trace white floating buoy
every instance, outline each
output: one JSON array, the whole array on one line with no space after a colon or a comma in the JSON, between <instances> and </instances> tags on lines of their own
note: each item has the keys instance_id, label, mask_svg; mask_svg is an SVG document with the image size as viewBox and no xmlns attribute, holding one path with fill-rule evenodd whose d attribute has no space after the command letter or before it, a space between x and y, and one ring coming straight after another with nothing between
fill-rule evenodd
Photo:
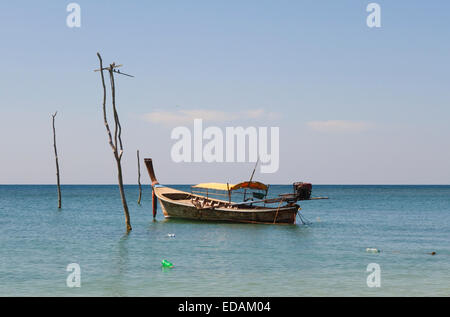
<instances>
[{"instance_id":1,"label":"white floating buoy","mask_svg":"<svg viewBox=\"0 0 450 317\"><path fill-rule=\"evenodd\" d=\"M378 253L381 251L375 248L366 248L366 252L371 253Z\"/></svg>"}]
</instances>

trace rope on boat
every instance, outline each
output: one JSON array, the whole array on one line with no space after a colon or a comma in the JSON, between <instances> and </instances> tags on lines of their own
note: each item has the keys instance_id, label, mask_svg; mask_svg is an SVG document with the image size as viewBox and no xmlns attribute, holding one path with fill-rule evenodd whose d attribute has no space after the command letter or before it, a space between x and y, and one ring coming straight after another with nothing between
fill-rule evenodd
<instances>
[{"instance_id":1,"label":"rope on boat","mask_svg":"<svg viewBox=\"0 0 450 317\"><path fill-rule=\"evenodd\" d=\"M277 223L276 222L280 207L282 202L283 202L283 198L282 198L279 203L276 213L273 224Z\"/></svg>"},{"instance_id":2,"label":"rope on boat","mask_svg":"<svg viewBox=\"0 0 450 317\"><path fill-rule=\"evenodd\" d=\"M297 211L297 216L298 214L299 218L303 225L309 225L313 223L310 221L305 217L300 214L301 213Z\"/></svg>"}]
</instances>

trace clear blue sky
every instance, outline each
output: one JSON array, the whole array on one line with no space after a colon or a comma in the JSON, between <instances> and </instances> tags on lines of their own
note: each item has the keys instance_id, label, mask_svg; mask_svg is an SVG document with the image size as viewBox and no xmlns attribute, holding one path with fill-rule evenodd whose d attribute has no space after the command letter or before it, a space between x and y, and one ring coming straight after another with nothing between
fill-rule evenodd
<instances>
[{"instance_id":1,"label":"clear blue sky","mask_svg":"<svg viewBox=\"0 0 450 317\"><path fill-rule=\"evenodd\" d=\"M123 71L137 76L117 78L119 113L122 121L125 150L123 162L126 183L136 183L136 148L140 149L141 157L154 157L159 180L164 183L193 183L207 181L237 181L250 175L253 163L207 164L172 163L170 159L170 149L174 142L170 137L171 126L146 120L147 115L156 111L176 112L181 110L222 111L232 114L248 110L258 110L277 115L218 122L205 122L205 125L232 126L279 126L281 135L280 168L276 174L257 174L259 180L270 183L286 183L302 180L323 184L450 184L450 1L375 1L381 5L381 29L368 28L366 22L368 1L196 1L174 1L76 1L81 7L81 28L67 28L66 23L66 6L72 1L4 1L0 3L0 150L0 184L50 184L56 182L52 144L51 113L58 109L57 128L62 180L63 184L86 183L116 183L115 168L102 120L101 105L102 92L98 73L92 71L98 67L96 52L101 52L105 62L124 63Z\"/></svg>"}]
</instances>

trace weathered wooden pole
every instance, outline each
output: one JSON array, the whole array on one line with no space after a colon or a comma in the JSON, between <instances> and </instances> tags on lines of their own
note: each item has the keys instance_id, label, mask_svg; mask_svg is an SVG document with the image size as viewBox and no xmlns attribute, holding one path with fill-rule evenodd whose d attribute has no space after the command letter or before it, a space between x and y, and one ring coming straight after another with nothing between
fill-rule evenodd
<instances>
[{"instance_id":1,"label":"weathered wooden pole","mask_svg":"<svg viewBox=\"0 0 450 317\"><path fill-rule=\"evenodd\" d=\"M155 192L154 187L152 187L152 209L153 217L155 220L157 213L157 198Z\"/></svg>"},{"instance_id":2,"label":"weathered wooden pole","mask_svg":"<svg viewBox=\"0 0 450 317\"><path fill-rule=\"evenodd\" d=\"M137 157L138 173L138 179L139 193L138 202L136 202L140 205L142 194L142 188L140 180L141 176L140 169L140 161L139 150L137 150Z\"/></svg>"},{"instance_id":3,"label":"weathered wooden pole","mask_svg":"<svg viewBox=\"0 0 450 317\"><path fill-rule=\"evenodd\" d=\"M55 118L57 114L57 110L52 116L53 137L53 142L54 150L56 165L57 186L58 198L58 208L61 208L62 205L61 200L60 178L59 167L58 157L57 153L56 138L55 119Z\"/></svg>"},{"instance_id":4,"label":"weathered wooden pole","mask_svg":"<svg viewBox=\"0 0 450 317\"><path fill-rule=\"evenodd\" d=\"M104 122L109 140L109 143L111 147L116 161L118 182L119 190L121 198L125 216L126 230L128 232L132 230L127 202L126 200L123 183L122 169L121 164L121 160L123 153L123 146L121 138L121 127L116 107L115 100L115 93L114 70L116 66L113 62L109 67L103 68L103 65L101 56L98 52L97 54L100 64L100 71L103 89L103 114ZM112 103L114 122L114 139L113 137L107 120L106 109L106 88L103 71L108 70L110 76Z\"/></svg>"}]
</instances>

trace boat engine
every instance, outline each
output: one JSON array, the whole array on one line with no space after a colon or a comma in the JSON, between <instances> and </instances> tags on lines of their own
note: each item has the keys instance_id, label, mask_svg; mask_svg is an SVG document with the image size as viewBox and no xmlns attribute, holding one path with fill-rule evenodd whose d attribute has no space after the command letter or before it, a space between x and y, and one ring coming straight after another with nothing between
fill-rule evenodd
<instances>
[{"instance_id":1,"label":"boat engine","mask_svg":"<svg viewBox=\"0 0 450 317\"><path fill-rule=\"evenodd\" d=\"M306 200L310 199L311 195L312 188L312 184L310 183L296 182L294 183L293 184L294 194L297 199L300 200Z\"/></svg>"}]
</instances>

